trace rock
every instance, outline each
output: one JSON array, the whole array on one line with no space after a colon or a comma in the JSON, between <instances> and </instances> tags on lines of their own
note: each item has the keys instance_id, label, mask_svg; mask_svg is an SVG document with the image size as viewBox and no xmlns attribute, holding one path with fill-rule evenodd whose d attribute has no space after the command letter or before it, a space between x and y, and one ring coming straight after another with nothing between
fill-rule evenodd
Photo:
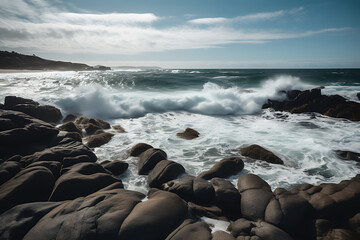
<instances>
[{"instance_id":1,"label":"rock","mask_svg":"<svg viewBox=\"0 0 360 240\"><path fill-rule=\"evenodd\" d=\"M84 126L88 124L92 124L101 128L102 129L110 129L110 125L109 123L104 121L100 119L97 119L85 117L81 116L83 117L79 117L75 120L75 124L79 125L84 127Z\"/></svg>"},{"instance_id":2,"label":"rock","mask_svg":"<svg viewBox=\"0 0 360 240\"><path fill-rule=\"evenodd\" d=\"M236 240L233 236L224 231L217 231L213 233L212 236L212 240Z\"/></svg>"},{"instance_id":3,"label":"rock","mask_svg":"<svg viewBox=\"0 0 360 240\"><path fill-rule=\"evenodd\" d=\"M77 155L79 156L71 157L64 157L62 163L63 168L67 168L76 164L80 163L91 162L96 162L87 155Z\"/></svg>"},{"instance_id":4,"label":"rock","mask_svg":"<svg viewBox=\"0 0 360 240\"><path fill-rule=\"evenodd\" d=\"M119 175L126 171L128 168L129 164L125 162L118 160L114 160L116 161L112 161L105 163L101 163L101 164L104 168L105 169L109 171L115 175Z\"/></svg>"},{"instance_id":5,"label":"rock","mask_svg":"<svg viewBox=\"0 0 360 240\"><path fill-rule=\"evenodd\" d=\"M209 203L213 201L215 197L215 192L213 187L211 183L201 178L195 178L193 183L194 199L196 203L203 204Z\"/></svg>"},{"instance_id":6,"label":"rock","mask_svg":"<svg viewBox=\"0 0 360 240\"><path fill-rule=\"evenodd\" d=\"M239 236L243 236L250 235L251 230L254 226L254 224L250 221L244 218L240 218L233 222L229 225L227 230L231 232L231 235L235 237Z\"/></svg>"},{"instance_id":7,"label":"rock","mask_svg":"<svg viewBox=\"0 0 360 240\"><path fill-rule=\"evenodd\" d=\"M159 190L151 190L148 195L148 200L137 204L130 214L124 221L120 228L119 235L119 239L144 240L142 239L152 240L165 239L170 233L174 231L187 216L187 204L175 194Z\"/></svg>"},{"instance_id":8,"label":"rock","mask_svg":"<svg viewBox=\"0 0 360 240\"><path fill-rule=\"evenodd\" d=\"M58 129L62 131L73 132L79 133L81 136L82 134L81 128L80 130L73 122L67 122L63 124L58 127Z\"/></svg>"},{"instance_id":9,"label":"rock","mask_svg":"<svg viewBox=\"0 0 360 240\"><path fill-rule=\"evenodd\" d=\"M360 92L357 93L357 97L360 101Z\"/></svg>"},{"instance_id":10,"label":"rock","mask_svg":"<svg viewBox=\"0 0 360 240\"><path fill-rule=\"evenodd\" d=\"M211 231L209 227L205 222L201 222L189 219L186 219L183 223L168 236L165 240L180 240L187 239L206 240L210 240L212 239L211 235Z\"/></svg>"},{"instance_id":11,"label":"rock","mask_svg":"<svg viewBox=\"0 0 360 240\"><path fill-rule=\"evenodd\" d=\"M53 106L48 105L44 105L40 106L29 104L19 104L12 107L11 106L11 110L22 112L38 119L51 123L55 123L59 122L62 118L62 115L59 109Z\"/></svg>"},{"instance_id":12,"label":"rock","mask_svg":"<svg viewBox=\"0 0 360 240\"><path fill-rule=\"evenodd\" d=\"M240 208L241 204L241 196L237 189L234 187L232 183L228 181L221 178L213 178L212 180L211 178L211 183L214 189L215 193L215 204L223 210L223 211L229 218L234 220L239 218L241 212Z\"/></svg>"},{"instance_id":13,"label":"rock","mask_svg":"<svg viewBox=\"0 0 360 240\"><path fill-rule=\"evenodd\" d=\"M139 143L137 144L133 147L131 148L130 152L130 156L138 157L136 156L138 156L147 150L151 148L154 148L150 145L145 143Z\"/></svg>"},{"instance_id":14,"label":"rock","mask_svg":"<svg viewBox=\"0 0 360 240\"><path fill-rule=\"evenodd\" d=\"M11 161L7 161L5 162L0 164L0 185L4 183L10 179L18 173L21 169L21 164L17 162Z\"/></svg>"},{"instance_id":15,"label":"rock","mask_svg":"<svg viewBox=\"0 0 360 240\"><path fill-rule=\"evenodd\" d=\"M40 201L46 201L50 195L55 181L53 175L49 169L41 166L36 167L25 168L12 178L0 186L0 213L2 213L17 205L24 203Z\"/></svg>"},{"instance_id":16,"label":"rock","mask_svg":"<svg viewBox=\"0 0 360 240\"><path fill-rule=\"evenodd\" d=\"M193 188L194 177L190 176L186 176L186 177L178 179L175 179L166 183L164 183L161 187L162 190L168 191L176 194L183 199L188 202L189 201L195 201L194 193Z\"/></svg>"},{"instance_id":17,"label":"rock","mask_svg":"<svg viewBox=\"0 0 360 240\"><path fill-rule=\"evenodd\" d=\"M325 184L320 184L319 186L305 185L301 185L292 189L291 192L298 195L308 201L315 211L316 217L329 220L337 225L342 226L342 223L347 222L349 218L360 212L360 205L358 204L360 200L360 176L359 174L350 180L343 181L338 184L327 183Z\"/></svg>"},{"instance_id":18,"label":"rock","mask_svg":"<svg viewBox=\"0 0 360 240\"><path fill-rule=\"evenodd\" d=\"M60 240L75 239L83 240L92 239L122 239L117 235L122 224L132 211L136 205L140 203L144 195L140 193L117 188L113 185L85 197L76 198L75 200L63 202L61 205L54 209L43 217L30 230L24 237L24 240L30 240L35 239L39 240L54 239ZM143 229L137 229L138 232Z\"/></svg>"},{"instance_id":19,"label":"rock","mask_svg":"<svg viewBox=\"0 0 360 240\"><path fill-rule=\"evenodd\" d=\"M167 155L163 150L154 148L149 148L149 149L143 152L140 156L138 164L138 174L140 175L144 175L146 174L155 167L156 164L162 160L166 160L167 159Z\"/></svg>"},{"instance_id":20,"label":"rock","mask_svg":"<svg viewBox=\"0 0 360 240\"><path fill-rule=\"evenodd\" d=\"M349 227L353 232L359 236L360 236L360 213L357 213L357 214L353 216L353 217L349 219Z\"/></svg>"},{"instance_id":21,"label":"rock","mask_svg":"<svg viewBox=\"0 0 360 240\"><path fill-rule=\"evenodd\" d=\"M195 130L191 128L186 128L184 132L178 133L177 132L177 136L184 139L191 140L195 138L199 137L200 133Z\"/></svg>"},{"instance_id":22,"label":"rock","mask_svg":"<svg viewBox=\"0 0 360 240\"><path fill-rule=\"evenodd\" d=\"M241 212L244 217L250 220L265 219L265 211L267 206L274 196L269 185L263 180L259 177L255 175L251 174L247 174L242 176L238 179L238 189L241 194Z\"/></svg>"},{"instance_id":23,"label":"rock","mask_svg":"<svg viewBox=\"0 0 360 240\"><path fill-rule=\"evenodd\" d=\"M72 122L76 120L77 116L73 114L69 114L63 119L63 123L70 122Z\"/></svg>"},{"instance_id":24,"label":"rock","mask_svg":"<svg viewBox=\"0 0 360 240\"><path fill-rule=\"evenodd\" d=\"M185 170L183 166L173 161L165 160L161 160L163 161L158 162L154 168L150 173L148 177L148 185L152 188L160 188L162 184L174 179L180 175L181 174L185 172Z\"/></svg>"},{"instance_id":25,"label":"rock","mask_svg":"<svg viewBox=\"0 0 360 240\"><path fill-rule=\"evenodd\" d=\"M99 126L91 123L87 123L89 124L84 125L84 128L87 134L90 135L94 134L96 131L101 130L103 129Z\"/></svg>"},{"instance_id":26,"label":"rock","mask_svg":"<svg viewBox=\"0 0 360 240\"><path fill-rule=\"evenodd\" d=\"M31 163L31 164L26 167L26 168L39 167L44 167L50 170L53 175L55 180L60 176L60 171L63 166L60 162L52 161L39 161L37 162Z\"/></svg>"},{"instance_id":27,"label":"rock","mask_svg":"<svg viewBox=\"0 0 360 240\"><path fill-rule=\"evenodd\" d=\"M273 153L269 151L258 145L255 145L255 144L241 149L241 153L244 157L245 156L255 159L265 161L269 163L280 164L284 164L282 160L277 156Z\"/></svg>"},{"instance_id":28,"label":"rock","mask_svg":"<svg viewBox=\"0 0 360 240\"><path fill-rule=\"evenodd\" d=\"M6 96L4 100L4 106L6 109L10 109L14 106L20 104L29 104L37 106L39 106L39 103L34 101L30 99L23 98L14 96Z\"/></svg>"},{"instance_id":29,"label":"rock","mask_svg":"<svg viewBox=\"0 0 360 240\"><path fill-rule=\"evenodd\" d=\"M113 129L120 133L126 133L125 129L120 125L115 125L111 127L113 128Z\"/></svg>"},{"instance_id":30,"label":"rock","mask_svg":"<svg viewBox=\"0 0 360 240\"><path fill-rule=\"evenodd\" d=\"M192 216L195 217L199 217L203 216L214 219L219 220L225 221L229 221L229 219L227 218L219 207L213 205L201 206L192 202L189 202L188 204L189 210Z\"/></svg>"},{"instance_id":31,"label":"rock","mask_svg":"<svg viewBox=\"0 0 360 240\"><path fill-rule=\"evenodd\" d=\"M288 234L284 231L266 222L262 221L259 221L254 223L255 226L252 228L251 232L258 236L260 239L265 240L292 240L293 238Z\"/></svg>"},{"instance_id":32,"label":"rock","mask_svg":"<svg viewBox=\"0 0 360 240\"><path fill-rule=\"evenodd\" d=\"M59 144L55 146L33 154L26 156L21 159L21 163L25 166L33 162L40 161L49 161L47 160L62 162L65 157L76 157L80 155L87 155L92 162L96 162L97 158L95 154L87 147L80 142L76 142L72 139L68 138L64 138Z\"/></svg>"},{"instance_id":33,"label":"rock","mask_svg":"<svg viewBox=\"0 0 360 240\"><path fill-rule=\"evenodd\" d=\"M35 202L33 203L29 203L18 205L7 211L0 216L0 239L7 239L9 240L22 239L31 228L45 215L49 212L64 202Z\"/></svg>"},{"instance_id":34,"label":"rock","mask_svg":"<svg viewBox=\"0 0 360 240\"><path fill-rule=\"evenodd\" d=\"M225 178L236 174L241 171L244 167L244 163L241 158L235 157L230 157L228 158L222 159L221 161L217 163L209 170L200 174L199 177L207 180L211 179L215 177Z\"/></svg>"},{"instance_id":35,"label":"rock","mask_svg":"<svg viewBox=\"0 0 360 240\"><path fill-rule=\"evenodd\" d=\"M293 113L302 113L315 112L331 117L340 118L344 118L348 119L352 121L360 121L360 103L356 102L350 101L338 95L321 95L321 89L319 88L303 91L293 91L287 92L288 99L282 102L269 99L267 103L263 105L263 108L272 108L277 111L285 111Z\"/></svg>"},{"instance_id":36,"label":"rock","mask_svg":"<svg viewBox=\"0 0 360 240\"><path fill-rule=\"evenodd\" d=\"M101 165L94 163L80 163L73 166L68 170L60 176L60 177L56 182L52 193L49 201L59 201L70 200L74 199L78 197L86 196L99 190L114 183L121 183L120 179L116 178L107 172Z\"/></svg>"},{"instance_id":37,"label":"rock","mask_svg":"<svg viewBox=\"0 0 360 240\"><path fill-rule=\"evenodd\" d=\"M107 143L111 140L114 135L114 134L108 132L104 132L96 135L88 136L86 146L89 146L87 147L91 148L99 147Z\"/></svg>"},{"instance_id":38,"label":"rock","mask_svg":"<svg viewBox=\"0 0 360 240\"><path fill-rule=\"evenodd\" d=\"M349 151L344 151L338 150L337 149L336 154L340 159L345 160L352 160L358 162L360 162L360 153L353 152Z\"/></svg>"}]
</instances>

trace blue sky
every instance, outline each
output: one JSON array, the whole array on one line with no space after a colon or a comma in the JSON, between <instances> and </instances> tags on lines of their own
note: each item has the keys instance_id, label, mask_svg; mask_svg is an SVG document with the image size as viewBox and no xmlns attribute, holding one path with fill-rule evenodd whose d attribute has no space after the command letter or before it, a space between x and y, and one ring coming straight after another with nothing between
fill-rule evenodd
<instances>
[{"instance_id":1,"label":"blue sky","mask_svg":"<svg viewBox=\"0 0 360 240\"><path fill-rule=\"evenodd\" d=\"M14 50L22 53L35 54L45 58L112 66L130 65L137 66L156 66L174 68L313 68L360 67L360 1L340 0L305 0L301 1L289 0L206 0L180 1L170 0L156 1L136 0L128 1L110 0L106 1L80 0L65 1L57 0L0 0L0 50Z\"/></svg>"}]
</instances>

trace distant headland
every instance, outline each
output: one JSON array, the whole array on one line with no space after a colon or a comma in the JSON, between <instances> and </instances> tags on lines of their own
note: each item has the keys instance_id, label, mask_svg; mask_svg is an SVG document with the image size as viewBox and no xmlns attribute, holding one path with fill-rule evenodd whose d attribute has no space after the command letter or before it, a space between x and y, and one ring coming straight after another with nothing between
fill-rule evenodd
<instances>
[{"instance_id":1,"label":"distant headland","mask_svg":"<svg viewBox=\"0 0 360 240\"><path fill-rule=\"evenodd\" d=\"M111 67L101 66L90 66L85 64L50 60L44 59L34 55L25 55L12 51L13 52L4 51L0 51L0 69L23 70L45 70L68 71L77 71L100 70L111 70Z\"/></svg>"}]
</instances>

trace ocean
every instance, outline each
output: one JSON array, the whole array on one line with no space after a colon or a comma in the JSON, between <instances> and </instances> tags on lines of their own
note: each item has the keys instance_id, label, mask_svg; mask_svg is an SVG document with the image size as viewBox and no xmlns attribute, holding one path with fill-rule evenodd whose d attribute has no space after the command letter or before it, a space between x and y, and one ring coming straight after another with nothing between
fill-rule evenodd
<instances>
[{"instance_id":1,"label":"ocean","mask_svg":"<svg viewBox=\"0 0 360 240\"><path fill-rule=\"evenodd\" d=\"M282 187L288 189L303 183L318 184L328 182L337 182L353 177L360 172L360 168L354 161L343 161L336 157L335 150L360 151L360 123L331 118L317 114L315 119L310 118L310 114L295 114L276 112L269 109L261 110L262 105L269 99L286 99L283 90L297 89L302 90L323 86L322 94L338 94L352 101L359 101L356 95L360 90L360 69L289 70L253 69L185 69L133 68L116 68L110 71L0 73L0 100L3 101L5 96L14 95L32 99L44 104L54 105L61 109L64 116L71 113L103 119L114 125L120 124L127 132L116 134L109 143L94 150L100 161L109 160L124 160L130 164L128 171L120 176L126 188L141 191L147 193L146 176L137 175L137 158L128 156L129 149L137 143L144 142L166 151L169 159L181 163L189 174L196 175L210 168L218 161L228 156L240 156L239 149L252 144L258 144L275 153L284 161L284 165L270 164L245 158L245 167L242 172L229 178L235 185L239 176L248 173L257 174L269 183L272 188ZM192 140L185 140L177 137L176 133L183 131L187 126L200 132L200 137Z\"/></svg>"}]
</instances>

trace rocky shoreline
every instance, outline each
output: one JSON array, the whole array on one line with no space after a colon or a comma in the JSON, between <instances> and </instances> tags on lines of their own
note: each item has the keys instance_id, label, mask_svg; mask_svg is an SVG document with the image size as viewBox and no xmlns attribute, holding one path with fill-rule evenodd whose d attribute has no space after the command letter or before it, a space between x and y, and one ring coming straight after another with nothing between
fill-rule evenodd
<instances>
[{"instance_id":1,"label":"rocky shoreline","mask_svg":"<svg viewBox=\"0 0 360 240\"><path fill-rule=\"evenodd\" d=\"M196 176L186 175L186 169L180 164L171 160L165 151L144 143L139 143L129 150L129 156L138 157L138 175L148 175L149 190L146 197L143 193L124 189L120 175L127 170L128 164L120 160L97 163L97 158L91 149L108 143L114 135L126 131L120 126L112 126L103 120L71 115L63 119L60 110L52 106L43 106L31 100L8 95L0 109L0 239L155 239L243 240L338 239L360 239L360 175L336 184L321 184L317 186L303 184L289 190L278 188L273 191L264 180L253 174L242 175L239 179L236 187L224 178L237 174L244 169L243 157L227 157L217 163L210 169ZM359 103L340 100L338 97L322 96L320 89L301 92L287 92L288 100L281 102L269 101L265 107L271 107L277 110L295 112L316 112L330 116L359 121ZM257 145L251 145L240 150L243 156L275 164L283 164L282 160L270 151ZM212 231L210 225L201 218L206 217L229 222L227 231ZM187 129L178 136L189 142L200 134L195 129ZM358 158L357 153L339 151L338 155L344 159ZM62 120L62 125L55 126Z\"/></svg>"}]
</instances>

